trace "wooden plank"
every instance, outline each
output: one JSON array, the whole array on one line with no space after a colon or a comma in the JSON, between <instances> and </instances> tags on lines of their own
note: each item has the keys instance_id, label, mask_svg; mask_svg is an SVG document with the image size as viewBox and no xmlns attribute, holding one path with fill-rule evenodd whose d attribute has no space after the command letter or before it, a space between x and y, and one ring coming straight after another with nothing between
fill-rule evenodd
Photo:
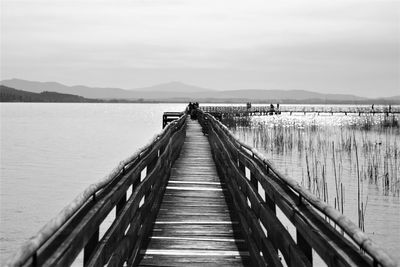
<instances>
[{"instance_id":1,"label":"wooden plank","mask_svg":"<svg viewBox=\"0 0 400 267\"><path fill-rule=\"evenodd\" d=\"M171 224L167 227L160 227L160 225L154 225L152 236L164 236L168 237L172 236L179 237L200 237L231 238L235 238L233 237L241 238L240 227L238 224L227 224L223 225L213 224L194 224L190 225L186 224L181 224L171 225Z\"/></svg>"},{"instance_id":2,"label":"wooden plank","mask_svg":"<svg viewBox=\"0 0 400 267\"><path fill-rule=\"evenodd\" d=\"M209 222L214 222L212 221L219 222L226 222L231 220L231 219L228 213L228 215L222 214L218 216L212 215L195 215L185 214L180 216L175 214L170 214L172 215L167 215L163 216L162 220L156 222L166 222L170 221L175 222L185 222L185 221L202 223L202 221Z\"/></svg>"},{"instance_id":3,"label":"wooden plank","mask_svg":"<svg viewBox=\"0 0 400 267\"><path fill-rule=\"evenodd\" d=\"M213 254L214 255L208 255L203 253L203 255L195 255L187 254L183 256L181 255L145 255L139 266L184 266L182 267L191 266L224 266L228 267L243 266L251 266L252 262L250 257L247 255L238 255L240 256L233 255L229 256Z\"/></svg>"},{"instance_id":4,"label":"wooden plank","mask_svg":"<svg viewBox=\"0 0 400 267\"><path fill-rule=\"evenodd\" d=\"M171 175L156 219L147 243L141 248L139 266L253 266L247 246L241 232L238 217L229 206L234 202L227 196L226 185L220 181L215 164L212 157L210 145L206 136L204 136L197 121L188 120L186 138L179 157L171 169Z\"/></svg>"},{"instance_id":5,"label":"wooden plank","mask_svg":"<svg viewBox=\"0 0 400 267\"><path fill-rule=\"evenodd\" d=\"M232 242L231 240L217 241L213 239L205 239L207 238L201 239L195 238L189 239L167 238L163 239L157 238L151 238L148 247L152 249L177 249L200 250L211 250L215 252L217 250L241 251L246 250L245 244L241 239L241 242L236 241Z\"/></svg>"},{"instance_id":6,"label":"wooden plank","mask_svg":"<svg viewBox=\"0 0 400 267\"><path fill-rule=\"evenodd\" d=\"M193 207L189 207L191 208L186 208L174 209L176 208L171 209L167 209L163 208L159 213L159 218L163 218L164 216L168 216L168 214L170 214L178 216L195 216L199 215L210 216L217 216L222 213L227 213L229 217L229 218L233 219L235 216L228 211L224 208L216 207L201 208L197 209L193 209Z\"/></svg>"}]
</instances>

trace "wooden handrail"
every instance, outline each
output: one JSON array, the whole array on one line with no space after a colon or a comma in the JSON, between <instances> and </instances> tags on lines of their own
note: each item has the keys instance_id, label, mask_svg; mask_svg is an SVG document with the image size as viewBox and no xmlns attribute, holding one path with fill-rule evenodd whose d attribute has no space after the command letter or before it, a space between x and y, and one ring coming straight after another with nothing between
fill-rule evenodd
<instances>
[{"instance_id":1,"label":"wooden handrail","mask_svg":"<svg viewBox=\"0 0 400 267\"><path fill-rule=\"evenodd\" d=\"M383 249L378 246L363 232L352 222L345 216L318 198L302 187L295 181L283 175L259 152L255 149L245 144L232 134L227 127L214 118L209 114L199 111L199 117L203 127L208 128L206 131L213 132L217 135L221 143L223 143L224 148L219 147L219 149L225 149L229 150L229 143L233 145L236 151L231 151L231 153L238 153L245 157L248 166L242 166L258 170L253 175L257 176L258 181L266 190L265 186L269 186L265 176L274 179L288 188L296 194L295 198L302 202L302 206L309 206L319 211L342 229L350 237L352 241L372 258L371 264L385 266L396 266L395 262ZM245 164L239 156L238 159L239 164ZM286 205L278 200L276 205ZM242 175L240 179L247 178ZM318 214L311 210L312 214ZM355 245L353 249L358 249ZM333 231L337 232L332 226ZM236 173L234 176L239 177ZM306 213L310 211L304 210ZM360 256L362 254L359 250ZM317 216L321 218L322 216Z\"/></svg>"},{"instance_id":2,"label":"wooden handrail","mask_svg":"<svg viewBox=\"0 0 400 267\"><path fill-rule=\"evenodd\" d=\"M80 220L87 217L91 220L98 221L99 225L90 227L99 227L100 224L114 206L113 202L107 204L107 201L119 198L117 206L117 213L121 213L126 205L126 191L130 185L137 185L132 190L132 196L136 195L141 196L138 192L141 190L154 195L154 192L150 192L153 186L151 185L144 187L144 183L150 183L160 174L155 171L163 168L163 173L168 174L171 164L176 158L183 143L183 135L185 134L186 116L184 114L181 118L171 123L157 135L144 147L123 161L109 174L100 181L91 185L80 194L56 216L47 223L36 235L25 242L7 262L5 266L37 265L39 256L46 254L45 257L50 257L53 250L58 249L46 243L53 243L62 248L61 240L69 240L58 233L69 234L74 228L67 230L69 224L75 227L80 224ZM103 212L95 218L88 215L91 207L99 207L99 211L103 210ZM148 171L146 177L140 182L140 172L147 167ZM83 237L81 246L91 242ZM98 230L93 230L93 236L98 238ZM117 190L126 190L117 194L113 194ZM142 198L139 200L132 198L132 202L140 202ZM70 253L76 257L76 251ZM152 203L144 203L153 207ZM93 242L98 244L98 239ZM124 186L119 187L115 185Z\"/></svg>"}]
</instances>

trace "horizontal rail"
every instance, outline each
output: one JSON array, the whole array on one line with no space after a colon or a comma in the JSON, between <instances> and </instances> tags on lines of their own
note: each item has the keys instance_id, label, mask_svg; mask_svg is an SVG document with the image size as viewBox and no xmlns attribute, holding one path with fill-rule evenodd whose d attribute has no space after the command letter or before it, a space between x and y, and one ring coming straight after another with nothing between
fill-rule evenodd
<instances>
[{"instance_id":1,"label":"horizontal rail","mask_svg":"<svg viewBox=\"0 0 400 267\"><path fill-rule=\"evenodd\" d=\"M183 143L186 121L186 114L181 118L171 123L152 139L148 144L128 158L120 162L117 167L113 170L100 181L89 186L80 194L57 215L47 223L38 233L23 244L7 262L5 266L20 266L25 265L32 266L41 265L52 257L62 259L59 263L71 263L72 259L64 259L62 254L71 255L74 259L79 251L75 246L85 248L85 262L94 255L94 249L99 243L99 236L98 231L100 225L113 208L116 208L116 222L119 215L129 212L125 208L129 207L130 219L134 216L135 212L139 207L139 202L145 198L151 200L151 196L160 193L154 193L153 185L159 182L161 174L168 175L172 163L176 158ZM132 195L130 200L126 200L128 187L132 185ZM141 178L141 172L146 169L146 177ZM144 203L154 208L152 203ZM140 199L135 199L134 196L140 196ZM130 224L135 223L128 220ZM77 232L80 235L74 236Z\"/></svg>"},{"instance_id":2,"label":"horizontal rail","mask_svg":"<svg viewBox=\"0 0 400 267\"><path fill-rule=\"evenodd\" d=\"M361 260L369 265L396 266L394 260L382 249L378 246L363 232L352 222L345 216L316 197L293 180L284 176L259 152L255 149L243 143L229 131L229 129L210 115L199 110L199 115L202 126L206 128L211 138L214 140L212 145L213 149L223 150L231 156L227 158L222 155L224 159L220 164L225 164L224 161L232 162L222 169L232 169L234 173L230 173L230 177L237 177L242 192L249 200L253 206L257 206L257 211L252 211L260 218L260 208L266 205L270 205L270 210L262 208L263 212L273 211L275 204L279 206L284 213L294 222L296 228L302 224L313 224L316 228L316 233L309 233L303 230L304 234L309 234L311 237L323 239L320 233L336 232L332 236L334 242L339 242L340 246L348 247L359 255ZM339 235L337 230L327 223L319 223L323 218L319 213L312 211L311 207L320 212L341 228L357 246L345 241L343 236ZM259 195L256 189L259 183L266 192L266 200L259 204L253 199L259 199ZM343 254L341 263L350 261L349 257L355 257ZM373 260L369 260L365 258L359 248L366 252ZM334 256L324 255L323 258L328 261L334 260ZM247 167L250 171L251 178L247 177L245 171ZM325 250L319 249L321 253L329 253L328 249ZM239 168L239 174L236 170L236 160ZM234 190L233 194L237 194L237 190ZM276 247L280 244L273 243ZM217 151L216 154L222 154ZM272 204L267 202L268 199ZM315 248L317 252L319 248Z\"/></svg>"}]
</instances>

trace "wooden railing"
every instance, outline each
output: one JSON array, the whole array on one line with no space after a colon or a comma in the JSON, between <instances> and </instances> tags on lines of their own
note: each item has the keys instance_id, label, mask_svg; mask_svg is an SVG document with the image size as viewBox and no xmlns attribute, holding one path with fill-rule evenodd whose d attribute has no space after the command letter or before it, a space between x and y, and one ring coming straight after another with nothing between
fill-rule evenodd
<instances>
[{"instance_id":1,"label":"wooden railing","mask_svg":"<svg viewBox=\"0 0 400 267\"><path fill-rule=\"evenodd\" d=\"M185 136L186 114L170 124L146 147L120 164L115 170L102 181L89 187L40 230L38 234L25 243L6 264L6 266L60 266L71 265L80 253L83 252L83 265L88 266L121 266L126 262L133 265L138 257L139 250L148 232L152 227L152 223L157 212L170 172L173 163L179 155ZM107 217L114 214L115 209L115 218L111 225L104 230L104 235L100 236L101 231Z\"/></svg>"},{"instance_id":2,"label":"wooden railing","mask_svg":"<svg viewBox=\"0 0 400 267\"><path fill-rule=\"evenodd\" d=\"M313 249L328 266L396 266L394 260L390 257L346 217L304 189L296 182L283 176L257 151L238 140L227 128L208 113L203 113L200 109L198 117L204 132L208 134L214 158L220 177L224 180L233 199L254 262L259 266L282 266L278 253L280 252L288 266L312 266L313 262L312 251ZM290 233L276 216L278 207L295 228L295 233Z\"/></svg>"}]
</instances>

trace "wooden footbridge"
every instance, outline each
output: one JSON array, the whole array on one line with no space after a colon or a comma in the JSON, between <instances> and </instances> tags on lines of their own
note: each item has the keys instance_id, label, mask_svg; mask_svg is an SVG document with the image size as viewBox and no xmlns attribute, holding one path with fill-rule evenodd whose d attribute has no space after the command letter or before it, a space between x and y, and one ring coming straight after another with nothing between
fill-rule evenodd
<instances>
[{"instance_id":1,"label":"wooden footbridge","mask_svg":"<svg viewBox=\"0 0 400 267\"><path fill-rule=\"evenodd\" d=\"M220 119L225 116L253 116L274 115L278 115L284 113L292 115L299 114L303 115L308 114L327 114L360 115L374 115L383 114L387 116L396 114L400 114L400 105L376 106L354 106L342 105L332 106L328 108L320 105L313 106L311 105L284 105L278 106L246 105L228 105L230 106L217 105L213 106L200 106L200 109L204 112L212 114L215 117Z\"/></svg>"},{"instance_id":2,"label":"wooden footbridge","mask_svg":"<svg viewBox=\"0 0 400 267\"><path fill-rule=\"evenodd\" d=\"M261 154L237 140L227 128L210 115L197 110L197 120L192 120L185 114L165 127L163 131L145 148L123 162L105 179L89 187L40 230L38 234L25 243L8 262L6 266L62 266L80 263L86 266L296 266L315 266L313 251L329 266L396 266L394 260L389 256L342 214L315 197L296 183L280 174ZM289 232L277 217L278 211L289 219L294 230ZM113 217L110 223L105 222L109 216Z\"/></svg>"}]
</instances>

